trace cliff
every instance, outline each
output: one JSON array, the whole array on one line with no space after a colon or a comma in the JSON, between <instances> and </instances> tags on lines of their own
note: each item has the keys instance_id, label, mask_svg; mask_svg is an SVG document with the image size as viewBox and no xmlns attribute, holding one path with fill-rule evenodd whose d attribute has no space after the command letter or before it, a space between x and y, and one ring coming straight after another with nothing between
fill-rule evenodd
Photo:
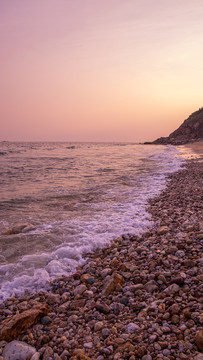
<instances>
[{"instance_id":1,"label":"cliff","mask_svg":"<svg viewBox=\"0 0 203 360\"><path fill-rule=\"evenodd\" d=\"M167 137L163 137L159 138L152 142L150 144L169 144L178 145L185 144L191 142L198 141L203 139L203 107L197 111L193 113L184 121L180 127L173 132Z\"/></svg>"}]
</instances>

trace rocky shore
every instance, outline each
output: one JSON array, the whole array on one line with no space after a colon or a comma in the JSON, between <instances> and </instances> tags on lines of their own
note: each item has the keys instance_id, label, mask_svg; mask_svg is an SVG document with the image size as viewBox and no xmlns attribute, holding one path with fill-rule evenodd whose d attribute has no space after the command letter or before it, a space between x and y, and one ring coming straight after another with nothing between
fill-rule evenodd
<instances>
[{"instance_id":1,"label":"rocky shore","mask_svg":"<svg viewBox=\"0 0 203 360\"><path fill-rule=\"evenodd\" d=\"M203 163L200 159L188 161L185 168L169 176L167 187L159 197L150 200L148 208L156 225L141 237L126 235L117 239L107 249L99 249L93 254L88 254L86 265L78 268L76 273L68 278L57 279L52 285L52 291L48 293L28 294L19 299L13 298L0 305L0 360L32 360L42 359L47 360L106 360L134 360L138 359L147 360L155 359L172 360L186 359L203 360L203 313L201 313L201 302L203 298L203 275L200 268L203 262L201 244L203 240Z\"/></svg>"}]
</instances>

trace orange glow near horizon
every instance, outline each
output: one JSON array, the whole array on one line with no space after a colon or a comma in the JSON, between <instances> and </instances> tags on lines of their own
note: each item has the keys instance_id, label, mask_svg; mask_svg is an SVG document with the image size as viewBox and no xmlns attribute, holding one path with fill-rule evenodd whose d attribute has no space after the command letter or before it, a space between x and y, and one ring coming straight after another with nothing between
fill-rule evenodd
<instances>
[{"instance_id":1,"label":"orange glow near horizon","mask_svg":"<svg viewBox=\"0 0 203 360\"><path fill-rule=\"evenodd\" d=\"M202 106L202 90L203 76L202 67L203 3L198 0L171 0L170 2L161 0L85 0L58 0L32 0L8 1L3 0L0 4L0 39L1 43L0 92L0 113L1 125L0 140L23 141L39 140L56 141L149 141L161 136L166 136L178 127L189 114Z\"/></svg>"}]
</instances>

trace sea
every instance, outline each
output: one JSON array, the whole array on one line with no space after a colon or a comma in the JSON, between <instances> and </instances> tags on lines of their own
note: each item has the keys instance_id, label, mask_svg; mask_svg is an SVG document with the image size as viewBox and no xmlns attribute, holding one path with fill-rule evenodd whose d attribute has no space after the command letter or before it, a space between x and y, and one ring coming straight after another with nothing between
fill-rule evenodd
<instances>
[{"instance_id":1,"label":"sea","mask_svg":"<svg viewBox=\"0 0 203 360\"><path fill-rule=\"evenodd\" d=\"M154 225L151 216L147 211L147 199L157 196L167 184L167 175L178 170L183 165L185 160L183 154L188 151L171 146L153 145L144 145L133 143L118 143L30 142L0 142L0 302L10 297L22 295L26 292L46 290L53 279L73 273L78 265L85 264L85 254L106 246L114 239L121 236L140 235Z\"/></svg>"}]
</instances>

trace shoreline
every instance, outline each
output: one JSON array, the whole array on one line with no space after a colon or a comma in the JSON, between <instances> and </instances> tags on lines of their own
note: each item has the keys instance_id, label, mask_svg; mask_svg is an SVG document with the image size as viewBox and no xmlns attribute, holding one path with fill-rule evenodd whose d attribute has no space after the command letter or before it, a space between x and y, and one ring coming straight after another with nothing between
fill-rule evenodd
<instances>
[{"instance_id":1,"label":"shoreline","mask_svg":"<svg viewBox=\"0 0 203 360\"><path fill-rule=\"evenodd\" d=\"M177 155L178 149L174 147L148 147L126 144L126 148L111 144L104 147L97 144L96 149L100 149L100 154L103 160L93 162L93 174L86 179L85 171L92 171L78 166L79 170L74 171L75 175L76 187L72 188L72 180L64 185L64 192L56 187L47 178L37 185L34 180L29 183L37 189L27 198L26 194L30 192L27 184L27 178L16 184L16 194L13 195L3 187L3 196L1 204L1 219L2 227L0 237L2 251L0 271L0 302L10 297L20 297L29 289L32 293L37 291L46 290L53 279L60 276L68 276L73 273L78 265L84 263L84 254L94 251L96 247L105 247L116 238L127 233L140 235L153 225L146 210L148 199L160 193L166 185L166 175L179 169L182 157ZM88 160L89 147L78 150L83 158ZM118 157L113 167L109 166L114 155ZM56 152L62 147L50 148L52 152ZM8 189L12 182L12 175L8 182ZM115 153L107 155L110 148ZM19 167L22 160L20 155L18 159ZM44 145L41 143L41 150L45 151ZM28 146L29 155L32 143ZM61 148L66 152L67 146ZM25 196L21 194L25 189ZM42 219L38 218L40 213ZM125 157L125 153L130 155Z\"/></svg>"},{"instance_id":2,"label":"shoreline","mask_svg":"<svg viewBox=\"0 0 203 360\"><path fill-rule=\"evenodd\" d=\"M26 311L32 311L32 307L42 303L48 305L48 314L21 335L17 334L16 339L23 341L35 347L43 360L53 359L57 360L76 359L95 359L99 360L110 359L116 360L127 359L133 360L138 359L148 360L155 359L202 359L201 350L197 345L197 337L203 323L203 318L200 314L200 284L203 279L200 273L200 242L203 238L203 230L201 184L203 165L201 159L187 161L185 168L168 176L168 184L159 196L150 200L148 209L156 225L141 237L133 236L127 236L116 239L106 248L97 250L92 254L88 254L85 265L78 268L76 273L72 276L55 280L52 285L52 292L46 294L42 293L34 294L17 299L9 299L0 306L0 316L3 324L6 319L12 318L17 311L21 314ZM0 358L6 343L1 343ZM42 324L46 316L48 323ZM0 325L0 333L2 338L2 325Z\"/></svg>"},{"instance_id":3,"label":"shoreline","mask_svg":"<svg viewBox=\"0 0 203 360\"><path fill-rule=\"evenodd\" d=\"M187 147L197 154L201 157L203 157L203 140L201 140L197 142L188 143L184 145L187 149Z\"/></svg>"}]
</instances>

